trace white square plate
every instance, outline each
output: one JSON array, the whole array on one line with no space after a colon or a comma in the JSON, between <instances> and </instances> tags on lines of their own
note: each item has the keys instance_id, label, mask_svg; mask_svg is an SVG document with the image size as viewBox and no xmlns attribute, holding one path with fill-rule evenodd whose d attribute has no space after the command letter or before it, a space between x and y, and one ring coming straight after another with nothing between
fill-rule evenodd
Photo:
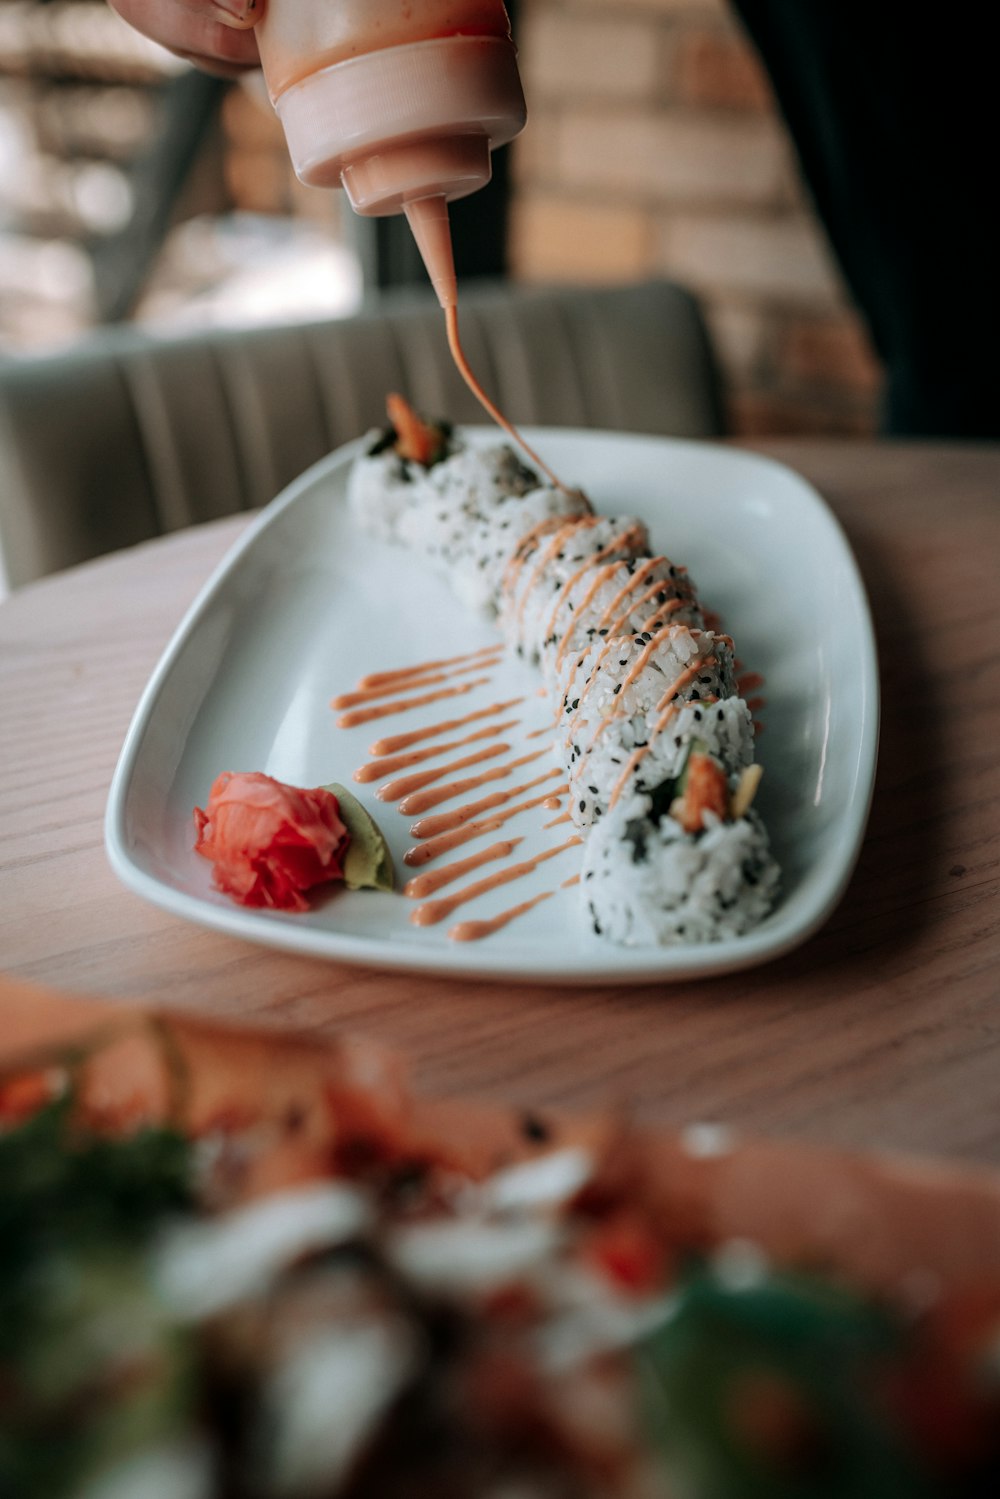
<instances>
[{"instance_id":1,"label":"white square plate","mask_svg":"<svg viewBox=\"0 0 1000 1499\"><path fill-rule=\"evenodd\" d=\"M744 665L765 675L764 732L757 751L766 772L758 802L784 873L781 898L772 915L749 935L719 943L675 948L619 948L593 935L577 888L561 886L579 867L580 849L573 849L522 879L461 907L461 917L486 918L548 888L556 895L484 941L453 942L446 923L418 928L409 923L414 903L402 895L337 890L304 915L240 908L212 889L209 864L193 852L193 807L205 805L212 782L223 770L261 770L295 785L348 784L375 737L469 712L489 702L526 695L511 751L522 754L519 737L551 720L534 671L515 660L502 662L489 686L384 723L339 730L328 702L365 674L477 649L498 639L493 625L471 615L415 556L359 532L346 509L346 479L360 443L342 448L308 471L262 513L211 578L174 635L138 706L111 786L105 840L114 870L130 889L181 917L266 945L355 963L490 979L594 984L686 979L757 965L798 945L822 924L843 894L863 837L874 779L879 707L874 639L864 590L844 535L819 495L794 472L762 457L704 444L597 432L540 429L529 435L545 459L604 513L635 514L647 521L656 548L688 566L705 607L718 611ZM375 801L371 785L356 791L387 834L401 879L409 825L394 806ZM538 809L511 820L501 837L523 834L518 860L564 841L571 828L544 832ZM472 428L470 439L495 441L495 432Z\"/></svg>"}]
</instances>

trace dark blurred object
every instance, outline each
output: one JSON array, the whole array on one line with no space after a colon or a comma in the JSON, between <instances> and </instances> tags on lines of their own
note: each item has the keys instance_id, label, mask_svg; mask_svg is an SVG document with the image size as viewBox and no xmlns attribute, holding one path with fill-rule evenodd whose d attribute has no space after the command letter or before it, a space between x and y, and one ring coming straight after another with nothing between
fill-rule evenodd
<instances>
[{"instance_id":1,"label":"dark blurred object","mask_svg":"<svg viewBox=\"0 0 1000 1499\"><path fill-rule=\"evenodd\" d=\"M184 189L215 120L227 83L192 71L179 76L168 85L163 102L160 131L135 164L132 171L134 206L130 219L117 235L108 236L94 248L95 300L99 322L120 322L131 315L168 231L179 196Z\"/></svg>"},{"instance_id":2,"label":"dark blurred object","mask_svg":"<svg viewBox=\"0 0 1000 1499\"><path fill-rule=\"evenodd\" d=\"M163 342L127 329L106 334L67 354L0 364L0 533L10 581L15 586L102 553L189 525L262 505L322 454L385 420L385 393L397 388L429 414L480 423L483 415L452 364L436 300L386 296L376 312L319 324L199 334ZM633 287L575 289L483 288L462 298L461 321L466 352L489 392L515 422L590 427L711 438L723 432L717 371L701 311L689 293L668 282Z\"/></svg>"},{"instance_id":3,"label":"dark blurred object","mask_svg":"<svg viewBox=\"0 0 1000 1499\"><path fill-rule=\"evenodd\" d=\"M768 71L796 146L803 172L840 264L888 373L882 426L888 435L988 438L1000 437L1000 404L997 399L996 352L1000 336L996 217L987 204L996 194L996 118L994 62L986 27L965 23L965 13L839 0L732 0Z\"/></svg>"}]
</instances>

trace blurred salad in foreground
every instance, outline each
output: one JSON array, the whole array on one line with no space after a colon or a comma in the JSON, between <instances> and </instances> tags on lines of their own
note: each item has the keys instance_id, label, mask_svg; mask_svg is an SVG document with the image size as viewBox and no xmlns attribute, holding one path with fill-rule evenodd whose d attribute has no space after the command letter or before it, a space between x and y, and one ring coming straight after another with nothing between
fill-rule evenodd
<instances>
[{"instance_id":1,"label":"blurred salad in foreground","mask_svg":"<svg viewBox=\"0 0 1000 1499\"><path fill-rule=\"evenodd\" d=\"M521 1118L519 1158L473 1170L461 1127L429 1132L396 1067L371 1048L291 1050L267 1040L225 1042L196 1026L153 1017L32 1056L30 1066L0 1068L0 1493L23 1499L612 1499L962 1499L996 1493L1000 1472L1000 1272L972 1283L879 1293L853 1284L837 1267L775 1262L750 1241L714 1242L682 1190L667 1209L641 1137L610 1126L586 1145L544 1118Z\"/></svg>"}]
</instances>

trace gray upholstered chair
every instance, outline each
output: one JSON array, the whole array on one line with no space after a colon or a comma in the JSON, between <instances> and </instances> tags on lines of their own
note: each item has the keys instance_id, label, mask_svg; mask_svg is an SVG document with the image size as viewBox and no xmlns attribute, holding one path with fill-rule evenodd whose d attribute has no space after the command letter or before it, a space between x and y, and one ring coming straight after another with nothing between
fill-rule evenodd
<instances>
[{"instance_id":1,"label":"gray upholstered chair","mask_svg":"<svg viewBox=\"0 0 1000 1499\"><path fill-rule=\"evenodd\" d=\"M9 584L15 587L79 561L183 527L262 505L315 459L384 420L385 393L398 388L425 412L468 422L485 419L450 362L437 305L410 299L337 322L158 339L132 329L104 333L68 354L0 363L0 538ZM517 423L597 427L691 437L717 437L722 429L718 382L705 327L694 299L673 284L659 282L616 288L560 289L489 287L462 295L462 341L485 386Z\"/></svg>"}]
</instances>

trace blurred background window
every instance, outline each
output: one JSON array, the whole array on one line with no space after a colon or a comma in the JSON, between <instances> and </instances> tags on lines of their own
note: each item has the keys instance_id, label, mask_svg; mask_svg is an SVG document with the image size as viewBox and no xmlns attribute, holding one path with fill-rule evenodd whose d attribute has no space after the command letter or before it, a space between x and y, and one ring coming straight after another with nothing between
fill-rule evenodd
<instances>
[{"instance_id":1,"label":"blurred background window","mask_svg":"<svg viewBox=\"0 0 1000 1499\"><path fill-rule=\"evenodd\" d=\"M289 169L281 133L258 77L232 84L205 76L136 33L99 0L0 0L0 354L60 348L101 324L131 320L152 328L258 323L343 314L359 306L362 283L360 250L341 224L340 195L302 189Z\"/></svg>"}]
</instances>

